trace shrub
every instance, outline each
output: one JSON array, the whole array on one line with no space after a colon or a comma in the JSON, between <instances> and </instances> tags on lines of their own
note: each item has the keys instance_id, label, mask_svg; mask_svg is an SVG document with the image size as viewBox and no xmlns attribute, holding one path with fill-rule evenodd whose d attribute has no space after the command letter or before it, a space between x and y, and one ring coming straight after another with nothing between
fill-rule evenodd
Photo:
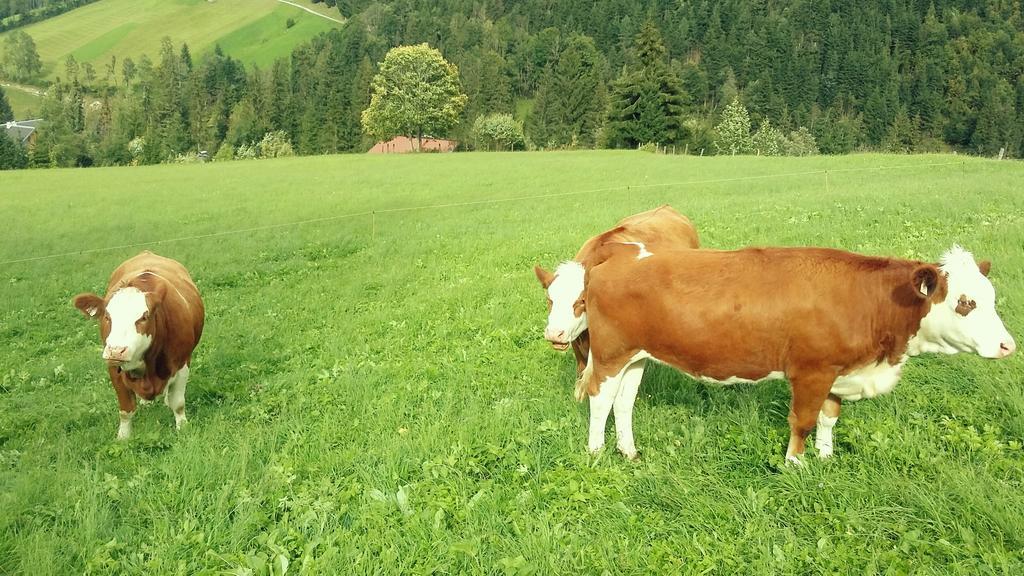
<instances>
[{"instance_id":1,"label":"shrub","mask_svg":"<svg viewBox=\"0 0 1024 576\"><path fill-rule=\"evenodd\" d=\"M525 150L525 142L522 123L514 119L511 114L503 113L479 116L473 124L472 133L475 145L478 149L495 150Z\"/></svg>"},{"instance_id":2,"label":"shrub","mask_svg":"<svg viewBox=\"0 0 1024 576\"><path fill-rule=\"evenodd\" d=\"M294 150L286 132L282 131L273 131L265 134L263 138L259 143L255 145L257 158L272 158L294 156Z\"/></svg>"},{"instance_id":3,"label":"shrub","mask_svg":"<svg viewBox=\"0 0 1024 576\"><path fill-rule=\"evenodd\" d=\"M805 127L800 127L797 130L790 132L789 136L783 139L782 146L784 155L789 156L801 156L816 155L820 152L813 134Z\"/></svg>"}]
</instances>

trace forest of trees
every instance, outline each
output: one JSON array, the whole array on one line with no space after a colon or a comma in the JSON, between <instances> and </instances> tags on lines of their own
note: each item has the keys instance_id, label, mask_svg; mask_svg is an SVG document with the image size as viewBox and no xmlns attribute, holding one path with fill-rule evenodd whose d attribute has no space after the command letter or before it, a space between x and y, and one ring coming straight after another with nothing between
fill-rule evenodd
<instances>
[{"instance_id":1,"label":"forest of trees","mask_svg":"<svg viewBox=\"0 0 1024 576\"><path fill-rule=\"evenodd\" d=\"M715 130L728 106L737 100L758 132L812 139L823 154L858 150L919 151L955 150L975 154L1021 156L1024 151L1024 18L1020 2L964 0L796 0L781 3L744 0L568 0L560 3L549 0L329 0L349 21L343 28L317 37L266 69L248 69L219 50L195 61L186 47L166 39L157 59L113 59L97 71L68 60L60 79L51 86L41 114L47 121L30 161L33 166L74 166L164 162L202 150L227 159L271 133L283 134L297 154L363 151L373 144L361 130L360 115L369 104L372 78L389 47L427 42L457 66L467 100L460 122L448 135L469 146L474 123L481 117L511 113L524 120L525 144L535 148L590 147L635 147L646 142L707 153L779 153L785 146L751 144L725 149L715 145Z\"/></svg>"}]
</instances>

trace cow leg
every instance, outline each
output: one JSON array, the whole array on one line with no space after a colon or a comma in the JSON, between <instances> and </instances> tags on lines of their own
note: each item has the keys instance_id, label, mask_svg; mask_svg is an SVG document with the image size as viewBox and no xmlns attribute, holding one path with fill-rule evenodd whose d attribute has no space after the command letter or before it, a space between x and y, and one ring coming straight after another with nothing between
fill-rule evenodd
<instances>
[{"instance_id":1,"label":"cow leg","mask_svg":"<svg viewBox=\"0 0 1024 576\"><path fill-rule=\"evenodd\" d=\"M633 438L632 418L635 401L645 368L646 360L642 359L626 367L623 374L618 394L614 401L614 415L618 449L627 459L634 460L639 456Z\"/></svg>"},{"instance_id":2,"label":"cow leg","mask_svg":"<svg viewBox=\"0 0 1024 576\"><path fill-rule=\"evenodd\" d=\"M578 375L582 374L587 364L587 360L589 353L590 346L589 341L589 330L584 330L576 339L572 341L572 346L576 360L577 366L577 373Z\"/></svg>"},{"instance_id":3,"label":"cow leg","mask_svg":"<svg viewBox=\"0 0 1024 576\"><path fill-rule=\"evenodd\" d=\"M835 379L835 375L827 375L815 374L791 377L792 400L789 418L791 433L786 456L786 461L800 464L799 456L803 455L805 448L805 440L807 436L814 427L823 404Z\"/></svg>"},{"instance_id":4,"label":"cow leg","mask_svg":"<svg viewBox=\"0 0 1024 576\"><path fill-rule=\"evenodd\" d=\"M130 437L132 429L132 420L134 416L136 408L136 400L134 392L123 384L120 376L112 369L110 374L113 387L117 396L119 407L119 425L116 438L119 440L125 440Z\"/></svg>"},{"instance_id":5,"label":"cow leg","mask_svg":"<svg viewBox=\"0 0 1024 576\"><path fill-rule=\"evenodd\" d=\"M815 447L817 451L818 457L823 459L831 456L833 452L833 429L840 415L841 401L839 397L833 394L829 395L823 404L818 416L815 432Z\"/></svg>"},{"instance_id":6,"label":"cow leg","mask_svg":"<svg viewBox=\"0 0 1024 576\"><path fill-rule=\"evenodd\" d=\"M174 415L176 429L180 429L187 421L185 413L185 394L186 386L190 372L187 363L169 380L165 396L165 403L172 411Z\"/></svg>"},{"instance_id":7,"label":"cow leg","mask_svg":"<svg viewBox=\"0 0 1024 576\"><path fill-rule=\"evenodd\" d=\"M590 400L590 414L588 444L589 453L595 454L603 448L605 440L605 429L608 417L614 405L627 365L615 375L606 377L599 385L597 393L589 396ZM594 360L591 353L583 378L592 381L599 377L594 371ZM589 384L587 389L592 389L595 385Z\"/></svg>"}]
</instances>

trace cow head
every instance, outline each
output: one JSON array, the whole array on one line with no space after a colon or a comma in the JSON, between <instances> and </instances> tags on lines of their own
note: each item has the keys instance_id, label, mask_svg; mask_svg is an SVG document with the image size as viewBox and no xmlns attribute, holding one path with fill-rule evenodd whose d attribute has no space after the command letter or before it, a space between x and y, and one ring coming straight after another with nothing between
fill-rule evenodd
<instances>
[{"instance_id":1,"label":"cow head","mask_svg":"<svg viewBox=\"0 0 1024 576\"><path fill-rule=\"evenodd\" d=\"M969 252L958 246L953 246L941 259L939 266L947 285L944 301L933 303L929 312L922 320L919 332L912 341L911 353L930 352L953 354L960 352L974 353L986 358L1004 358L1013 353L1017 346L995 310L995 291L987 276L992 265L986 261L977 263Z\"/></svg>"},{"instance_id":2,"label":"cow head","mask_svg":"<svg viewBox=\"0 0 1024 576\"><path fill-rule=\"evenodd\" d=\"M156 313L162 300L162 295L159 291L153 292L144 292L139 287L129 285L113 290L106 300L94 294L89 293L77 295L72 302L86 317L99 319L101 338L104 343L102 357L109 365L129 370L137 370L142 367L144 358L152 343L157 329L158 321Z\"/></svg>"},{"instance_id":3,"label":"cow head","mask_svg":"<svg viewBox=\"0 0 1024 576\"><path fill-rule=\"evenodd\" d=\"M537 277L546 292L549 312L547 324L543 335L555 349L565 350L587 327L583 293L585 270L579 262L568 261L559 265L553 274L537 265L534 270Z\"/></svg>"}]
</instances>

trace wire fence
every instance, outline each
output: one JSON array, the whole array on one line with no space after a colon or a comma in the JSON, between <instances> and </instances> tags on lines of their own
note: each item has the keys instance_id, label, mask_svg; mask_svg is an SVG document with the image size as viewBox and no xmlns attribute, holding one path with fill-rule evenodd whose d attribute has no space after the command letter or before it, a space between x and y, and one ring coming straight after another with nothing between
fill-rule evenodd
<instances>
[{"instance_id":1,"label":"wire fence","mask_svg":"<svg viewBox=\"0 0 1024 576\"><path fill-rule=\"evenodd\" d=\"M371 210L272 224L193 235L151 240L111 246L92 248L0 261L1 266L98 253L133 248L141 248L171 243L205 239L301 226L311 224L336 221L369 216L371 220L371 239L376 236L376 215L498 204L577 196L660 188L698 186L725 183L820 175L824 177L825 189L829 189L829 175L839 173L865 172L940 167L960 165L965 170L965 161L958 161L849 168L825 169L745 176L643 184L631 184L555 193L510 197Z\"/></svg>"}]
</instances>

